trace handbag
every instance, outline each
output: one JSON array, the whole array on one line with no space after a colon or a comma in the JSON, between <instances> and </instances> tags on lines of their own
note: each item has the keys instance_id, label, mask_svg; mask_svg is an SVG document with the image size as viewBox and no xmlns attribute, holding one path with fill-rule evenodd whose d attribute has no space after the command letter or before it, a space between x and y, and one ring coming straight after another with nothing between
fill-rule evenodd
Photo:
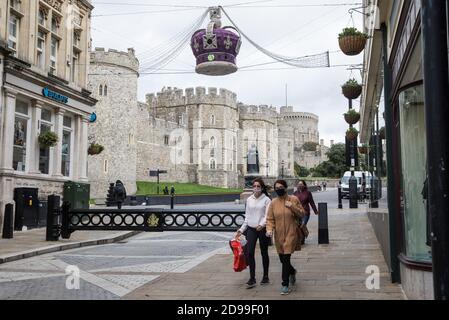
<instances>
[{"instance_id":1,"label":"handbag","mask_svg":"<svg viewBox=\"0 0 449 320\"><path fill-rule=\"evenodd\" d=\"M233 268L235 272L240 272L246 269L248 265L246 259L244 247L241 242L235 239L229 241L229 244L234 256L234 261Z\"/></svg>"},{"instance_id":2,"label":"handbag","mask_svg":"<svg viewBox=\"0 0 449 320\"><path fill-rule=\"evenodd\" d=\"M296 244L295 251L299 251L301 250L302 242L308 237L309 233L309 232L306 225L297 224L299 225L296 227L297 237L298 239Z\"/></svg>"}]
</instances>

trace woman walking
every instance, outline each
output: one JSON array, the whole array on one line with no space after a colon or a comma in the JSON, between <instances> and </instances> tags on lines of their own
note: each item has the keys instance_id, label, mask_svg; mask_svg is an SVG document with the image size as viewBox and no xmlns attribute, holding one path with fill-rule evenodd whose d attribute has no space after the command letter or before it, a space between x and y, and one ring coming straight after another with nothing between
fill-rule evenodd
<instances>
[{"instance_id":1,"label":"woman walking","mask_svg":"<svg viewBox=\"0 0 449 320\"><path fill-rule=\"evenodd\" d=\"M305 215L303 221L303 225L306 226L310 218L310 207L311 207L316 215L320 214L315 204L312 193L308 190L306 182L304 180L300 180L298 184L297 189L298 189L294 194L298 199L301 203L305 211ZM304 244L306 239L302 239L302 244Z\"/></svg>"},{"instance_id":2,"label":"woman walking","mask_svg":"<svg viewBox=\"0 0 449 320\"><path fill-rule=\"evenodd\" d=\"M240 229L236 233L235 238L238 239L242 233L246 233L247 244L246 245L246 251L250 273L250 278L246 284L248 289L256 286L255 267L255 255L256 243L259 238L259 244L262 257L263 271L263 277L260 284L263 285L269 283L268 271L269 267L268 247L271 239L266 236L266 214L271 200L269 197L263 179L258 178L253 181L253 194L247 200L246 204L245 219Z\"/></svg>"},{"instance_id":3,"label":"woman walking","mask_svg":"<svg viewBox=\"0 0 449 320\"><path fill-rule=\"evenodd\" d=\"M305 212L299 200L294 196L287 195L287 183L283 180L277 180L274 185L275 191L278 197L273 200L270 205L267 214L267 236L271 238L274 234L276 248L282 265L282 283L281 294L285 295L290 292L289 285L294 285L296 281L296 271L291 264L291 255L295 250L298 240L297 228L299 219L303 217Z\"/></svg>"}]
</instances>

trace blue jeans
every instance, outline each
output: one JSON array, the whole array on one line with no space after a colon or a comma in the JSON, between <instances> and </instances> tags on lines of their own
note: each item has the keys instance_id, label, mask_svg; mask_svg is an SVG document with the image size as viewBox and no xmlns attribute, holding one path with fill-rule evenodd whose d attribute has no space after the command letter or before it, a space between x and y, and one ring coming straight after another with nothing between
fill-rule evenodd
<instances>
[{"instance_id":1,"label":"blue jeans","mask_svg":"<svg viewBox=\"0 0 449 320\"><path fill-rule=\"evenodd\" d=\"M305 224L306 226L310 218L310 214L306 214L303 219L304 226Z\"/></svg>"}]
</instances>

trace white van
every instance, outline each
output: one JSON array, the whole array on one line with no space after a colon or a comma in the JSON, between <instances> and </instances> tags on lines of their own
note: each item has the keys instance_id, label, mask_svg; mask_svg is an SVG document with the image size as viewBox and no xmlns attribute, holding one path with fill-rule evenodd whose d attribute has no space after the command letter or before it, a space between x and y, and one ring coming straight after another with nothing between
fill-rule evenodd
<instances>
[{"instance_id":1,"label":"white van","mask_svg":"<svg viewBox=\"0 0 449 320\"><path fill-rule=\"evenodd\" d=\"M371 182L372 176L370 172L366 171L354 171L354 175L357 179L357 191L359 198L366 197L369 193L371 189ZM341 190L342 198L349 198L349 179L351 176L351 171L346 171L341 179ZM365 186L365 190L361 190L363 185Z\"/></svg>"}]
</instances>

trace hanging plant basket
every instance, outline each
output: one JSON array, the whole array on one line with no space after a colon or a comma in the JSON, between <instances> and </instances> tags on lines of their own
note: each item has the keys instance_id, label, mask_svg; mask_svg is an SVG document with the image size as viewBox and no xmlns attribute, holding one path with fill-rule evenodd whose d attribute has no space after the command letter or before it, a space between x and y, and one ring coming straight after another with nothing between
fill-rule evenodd
<instances>
[{"instance_id":1,"label":"hanging plant basket","mask_svg":"<svg viewBox=\"0 0 449 320\"><path fill-rule=\"evenodd\" d=\"M360 85L355 79L351 79L346 82L346 83L342 85L342 92L345 97L349 99L356 99L361 95L362 91L362 85Z\"/></svg>"},{"instance_id":2,"label":"hanging plant basket","mask_svg":"<svg viewBox=\"0 0 449 320\"><path fill-rule=\"evenodd\" d=\"M379 129L379 135L382 140L386 139L385 127L383 127Z\"/></svg>"},{"instance_id":3,"label":"hanging plant basket","mask_svg":"<svg viewBox=\"0 0 449 320\"><path fill-rule=\"evenodd\" d=\"M360 155L361 154L368 154L370 152L369 148L371 148L367 145L363 145L359 147L358 147Z\"/></svg>"},{"instance_id":4,"label":"hanging plant basket","mask_svg":"<svg viewBox=\"0 0 449 320\"><path fill-rule=\"evenodd\" d=\"M357 55L363 51L365 47L368 35L359 31L355 28L345 28L339 35L339 44L340 48L344 54L351 56Z\"/></svg>"},{"instance_id":5,"label":"hanging plant basket","mask_svg":"<svg viewBox=\"0 0 449 320\"><path fill-rule=\"evenodd\" d=\"M346 138L349 140L353 140L357 139L358 134L358 130L357 130L354 128L349 128L346 132Z\"/></svg>"},{"instance_id":6,"label":"hanging plant basket","mask_svg":"<svg viewBox=\"0 0 449 320\"><path fill-rule=\"evenodd\" d=\"M38 142L40 147L42 148L46 148L53 147L57 144L58 140L58 135L55 133L51 131L47 131L40 133L40 135L38 137Z\"/></svg>"},{"instance_id":7,"label":"hanging plant basket","mask_svg":"<svg viewBox=\"0 0 449 320\"><path fill-rule=\"evenodd\" d=\"M91 143L91 144L88 149L88 154L91 155L97 155L101 153L104 149L105 148L101 145L96 143Z\"/></svg>"},{"instance_id":8,"label":"hanging plant basket","mask_svg":"<svg viewBox=\"0 0 449 320\"><path fill-rule=\"evenodd\" d=\"M353 125L357 123L360 119L360 114L356 111L354 109L350 109L347 113L344 114L344 118L345 120L348 124Z\"/></svg>"}]
</instances>

